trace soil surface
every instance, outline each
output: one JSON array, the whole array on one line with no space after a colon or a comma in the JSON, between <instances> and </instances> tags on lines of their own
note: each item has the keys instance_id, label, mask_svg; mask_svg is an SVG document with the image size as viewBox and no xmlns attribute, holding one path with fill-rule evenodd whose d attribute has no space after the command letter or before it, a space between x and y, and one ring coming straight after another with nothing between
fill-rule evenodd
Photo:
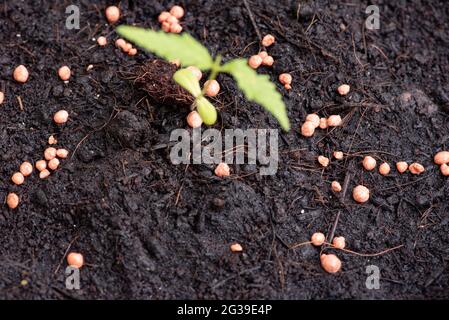
<instances>
[{"instance_id":1,"label":"soil surface","mask_svg":"<svg viewBox=\"0 0 449 320\"><path fill-rule=\"evenodd\" d=\"M103 12L109 1L7 1L0 2L0 90L5 91L5 101L0 107L0 200L13 191L21 196L20 206L12 211L3 202L0 207L0 299L86 299L90 298L133 299L324 299L365 298L370 299L449 298L449 179L442 176L432 160L437 151L449 148L449 6L447 1L376 1L380 11L380 30L365 29L367 1L289 1L247 0L260 34L273 33L277 43L268 49L275 60L273 68L262 67L257 72L269 74L284 97L293 130L279 135L279 168L275 176L259 176L257 165L231 165L232 177L223 180L214 176L212 165L173 165L170 160L170 131L187 127L185 119L190 109L156 104L129 80L132 70L155 56L141 52L131 58L115 47L114 27L106 24ZM258 37L243 1L179 1L187 11L182 21L184 30L202 41L214 55L219 53L226 59L251 56L259 51ZM214 102L221 114L215 128L279 128L277 122L259 106L248 102L228 76L218 76L223 90ZM335 234L346 237L348 249L361 253L375 253L401 245L399 249L372 258L333 250L342 260L342 270L336 274L325 274L319 263L320 248L307 245L291 250L290 245L308 240L316 230L329 235L340 212ZM22 161L39 161L51 134L72 153L48 179L40 180L35 172L22 186L14 186L9 180ZM121 22L159 29L157 15L173 5L172 1L125 0L119 3L123 13ZM331 130L318 130L312 138L302 138L298 129L311 111L321 115L342 114L344 126ZM81 290L65 289L65 255L69 250L83 253L86 264L81 270ZM391 164L393 169L388 177L362 170L360 162L366 153ZM393 165L398 160L422 163L427 170L421 175L398 174ZM80 9L80 30L66 29L66 7L75 3ZM371 199L366 204L356 204L351 196L353 186L363 184L371 189ZM345 158L324 169L315 161L318 154L330 156L335 149L345 152ZM376 265L380 271L380 288L372 291L366 287L368 265ZM30 80L21 86L11 79L14 67L23 63L30 71ZM332 180L349 181L346 197L340 200L329 188ZM63 107L71 113L68 124L58 127L52 121L52 114ZM286 91L277 81L278 74L289 71L293 77L292 91ZM74 75L66 85L57 76L56 69L65 64L71 67ZM341 98L335 90L342 82L352 85L350 94ZM231 253L228 246L237 241L245 250L240 254ZM110 43L104 48L97 46L95 38L104 34Z\"/></svg>"}]
</instances>

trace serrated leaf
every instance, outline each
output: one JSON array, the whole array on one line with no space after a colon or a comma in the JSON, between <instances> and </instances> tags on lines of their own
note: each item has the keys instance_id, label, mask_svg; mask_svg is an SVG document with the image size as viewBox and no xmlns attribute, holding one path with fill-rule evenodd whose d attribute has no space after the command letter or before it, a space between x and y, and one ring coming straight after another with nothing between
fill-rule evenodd
<instances>
[{"instance_id":1,"label":"serrated leaf","mask_svg":"<svg viewBox=\"0 0 449 320\"><path fill-rule=\"evenodd\" d=\"M259 74L247 65L247 60L243 59L237 59L229 62L222 66L221 71L231 74L236 81L239 87L243 92L248 100L253 101L259 104L272 114L278 121L283 129L287 132L290 128L290 125L285 105L281 95L276 89L275 84L270 81L269 76Z\"/></svg>"},{"instance_id":2,"label":"serrated leaf","mask_svg":"<svg viewBox=\"0 0 449 320\"><path fill-rule=\"evenodd\" d=\"M213 61L207 49L199 42L187 33L178 34L168 33L161 31L155 31L138 27L125 25L120 25L116 30L118 34L140 47L149 51L169 61L179 59L181 65L186 66L192 65L197 67L202 70L207 70L211 68Z\"/></svg>"},{"instance_id":3,"label":"serrated leaf","mask_svg":"<svg viewBox=\"0 0 449 320\"><path fill-rule=\"evenodd\" d=\"M176 82L190 93L196 98L202 94L199 82L198 80L191 70L187 69L181 69L177 71L174 73L173 78Z\"/></svg>"},{"instance_id":4,"label":"serrated leaf","mask_svg":"<svg viewBox=\"0 0 449 320\"><path fill-rule=\"evenodd\" d=\"M203 121L206 125L214 125L217 119L217 112L215 108L204 96L199 96L195 101L195 105L196 103L197 110Z\"/></svg>"}]
</instances>

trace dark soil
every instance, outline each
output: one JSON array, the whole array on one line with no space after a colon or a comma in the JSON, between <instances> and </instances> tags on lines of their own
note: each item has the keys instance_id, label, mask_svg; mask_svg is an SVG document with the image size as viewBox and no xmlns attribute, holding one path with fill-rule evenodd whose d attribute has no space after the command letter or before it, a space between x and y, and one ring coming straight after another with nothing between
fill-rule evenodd
<instances>
[{"instance_id":1,"label":"dark soil","mask_svg":"<svg viewBox=\"0 0 449 320\"><path fill-rule=\"evenodd\" d=\"M0 87L7 99L0 107L0 200L13 190L21 195L21 205L15 210L0 206L0 297L40 299L134 298L141 299L191 298L234 299L272 298L276 299L363 298L449 298L449 180L441 175L431 159L436 151L449 148L449 5L447 1L375 1L380 8L380 30L371 31L364 28L366 2L352 1L248 1L261 34L274 33L278 42L268 50L276 62L273 69L261 68L259 72L270 74L285 98L293 130L280 136L280 164L276 176L260 176L253 165L232 165L232 178L218 179L209 165L173 165L170 160L170 131L184 127L188 108L157 105L128 78L132 69L154 57L141 52L130 58L112 45L117 36L102 16L108 1L1 1L0 5ZM247 57L259 51L257 34L242 0L225 1L179 1L185 8L184 29L226 60L237 57ZM219 76L222 92L215 101L221 112L216 128L280 128L274 119L258 106L247 102L229 77ZM400 249L372 258L337 252L343 264L340 274L327 274L320 268L318 247L305 246L289 251L288 245L308 240L314 231L330 232L339 211L340 218L334 234L346 236L348 248L360 252L376 252L403 244ZM34 174L21 186L14 186L8 181L23 160L38 161L50 134L55 134L60 145L70 150L73 157L62 162L61 168L44 181ZM169 1L125 0L120 3L124 15L120 22L158 28L157 14L175 3ZM399 160L422 162L427 171L419 176L393 173L388 177L361 170L360 161L365 153L393 163ZM340 114L345 117L345 126L334 130L320 130L310 139L302 138L298 129L310 111L321 115ZM69 249L83 253L87 264L81 271L81 291L65 290L65 252ZM81 8L81 30L65 29L66 6L75 3ZM361 182L373 191L370 201L362 206L351 200L351 189ZM381 275L380 290L370 290L365 287L367 265L378 265ZM342 161L334 161L324 170L315 162L318 154L330 155L336 149L350 154ZM343 205L329 189L331 180L343 181L348 174L349 188ZM30 70L30 80L22 86L12 81L12 69L22 63ZM70 112L70 122L61 128L52 124L52 114L63 107ZM293 89L287 93L276 80L280 72L290 72L294 77ZM75 73L67 85L58 79L56 71L61 64L68 64ZM340 83L350 83L352 92L342 99L335 92ZM92 38L107 34L110 45L101 49ZM228 246L236 240L244 246L243 254L232 254ZM24 106L22 111L17 99L20 95Z\"/></svg>"}]
</instances>

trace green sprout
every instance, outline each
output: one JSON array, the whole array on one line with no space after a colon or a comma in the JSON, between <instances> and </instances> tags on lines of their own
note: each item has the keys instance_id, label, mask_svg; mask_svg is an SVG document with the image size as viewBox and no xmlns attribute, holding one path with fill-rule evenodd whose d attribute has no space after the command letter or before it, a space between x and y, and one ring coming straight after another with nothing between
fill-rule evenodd
<instances>
[{"instance_id":1,"label":"green sprout","mask_svg":"<svg viewBox=\"0 0 449 320\"><path fill-rule=\"evenodd\" d=\"M122 25L117 28L117 33L128 40L168 61L178 60L183 67L194 66L203 71L210 71L209 80L214 80L219 73L226 73L232 76L248 100L258 103L274 116L285 131L289 130L290 126L285 104L280 93L276 90L276 86L269 80L269 76L259 74L248 66L246 59L234 59L221 65L221 55L213 59L206 47L187 33L179 34L166 33L162 31L156 31L132 26ZM181 86L194 96L195 100L194 104L204 123L208 125L214 124L217 119L217 113L215 107L205 97L198 80L189 69L179 69L172 78Z\"/></svg>"}]
</instances>

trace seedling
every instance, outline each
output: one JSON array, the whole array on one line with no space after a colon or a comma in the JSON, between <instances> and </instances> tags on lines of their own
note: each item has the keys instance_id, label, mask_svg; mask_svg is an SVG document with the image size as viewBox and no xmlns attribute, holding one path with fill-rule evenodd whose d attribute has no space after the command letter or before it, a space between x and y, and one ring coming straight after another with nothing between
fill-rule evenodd
<instances>
[{"instance_id":1,"label":"seedling","mask_svg":"<svg viewBox=\"0 0 449 320\"><path fill-rule=\"evenodd\" d=\"M214 59L203 45L187 33L179 34L168 34L162 31L156 31L130 26L123 25L116 28L119 35L168 61L177 60L183 67L194 66L203 71L211 71L208 80L215 80L219 73L225 73L231 75L236 81L238 86L243 92L248 100L253 101L261 105L275 117L286 132L290 127L285 105L280 94L267 75L259 75L247 65L246 59L235 59L222 64L220 54ZM208 125L214 124L217 119L217 113L215 107L205 97L205 91L201 89L199 81L191 71L184 68L175 72L173 79L194 97L194 104L204 123Z\"/></svg>"}]
</instances>

